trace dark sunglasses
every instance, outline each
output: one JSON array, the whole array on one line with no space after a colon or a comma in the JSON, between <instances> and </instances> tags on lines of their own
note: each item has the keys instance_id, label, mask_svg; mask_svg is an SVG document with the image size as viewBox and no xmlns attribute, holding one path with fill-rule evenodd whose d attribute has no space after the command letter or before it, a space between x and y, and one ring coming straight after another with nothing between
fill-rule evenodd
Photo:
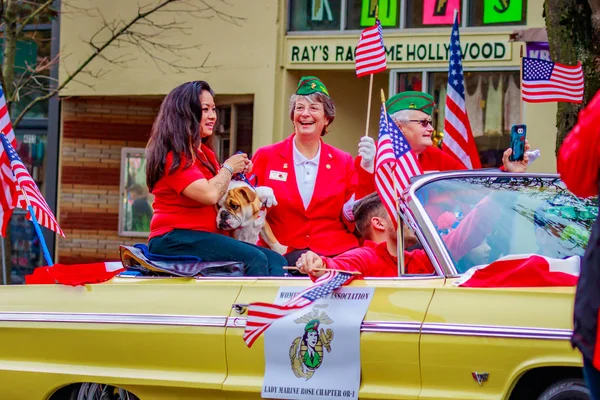
<instances>
[{"instance_id":1,"label":"dark sunglasses","mask_svg":"<svg viewBox=\"0 0 600 400\"><path fill-rule=\"evenodd\" d=\"M408 120L411 122L416 122L423 126L423 127L427 127L430 125L432 125L432 120L430 119L421 119L419 120Z\"/></svg>"}]
</instances>

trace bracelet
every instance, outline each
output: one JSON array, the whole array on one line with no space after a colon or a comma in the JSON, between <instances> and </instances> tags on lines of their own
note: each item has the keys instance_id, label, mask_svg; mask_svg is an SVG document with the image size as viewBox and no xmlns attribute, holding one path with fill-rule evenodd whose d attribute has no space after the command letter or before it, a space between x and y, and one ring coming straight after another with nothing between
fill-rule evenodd
<instances>
[{"instance_id":1,"label":"bracelet","mask_svg":"<svg viewBox=\"0 0 600 400\"><path fill-rule=\"evenodd\" d=\"M231 176L233 176L234 172L232 167L224 163L223 165L222 163L222 168L225 169L230 172Z\"/></svg>"}]
</instances>

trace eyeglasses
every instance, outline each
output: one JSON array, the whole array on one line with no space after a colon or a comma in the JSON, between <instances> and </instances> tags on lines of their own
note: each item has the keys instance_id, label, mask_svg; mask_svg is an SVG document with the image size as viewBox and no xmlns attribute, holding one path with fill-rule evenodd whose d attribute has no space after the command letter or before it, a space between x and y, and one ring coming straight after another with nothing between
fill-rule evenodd
<instances>
[{"instance_id":1,"label":"eyeglasses","mask_svg":"<svg viewBox=\"0 0 600 400\"><path fill-rule=\"evenodd\" d=\"M408 120L411 122L416 122L420 124L421 125L426 128L427 127L430 125L432 125L432 120L430 119L422 119L418 120Z\"/></svg>"},{"instance_id":2,"label":"eyeglasses","mask_svg":"<svg viewBox=\"0 0 600 400\"><path fill-rule=\"evenodd\" d=\"M321 111L323 111L323 109L321 106L317 105L310 105L308 108L309 112L312 113L317 113ZM297 105L299 106L294 107L294 112L300 114L304 113L304 112L306 109L306 107L302 105Z\"/></svg>"}]
</instances>

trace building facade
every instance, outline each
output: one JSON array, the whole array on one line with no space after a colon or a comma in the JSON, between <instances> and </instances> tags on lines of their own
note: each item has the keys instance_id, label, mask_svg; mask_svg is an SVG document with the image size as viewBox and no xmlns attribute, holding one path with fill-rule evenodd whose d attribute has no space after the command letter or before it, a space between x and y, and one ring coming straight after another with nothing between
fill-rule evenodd
<instances>
[{"instance_id":1,"label":"building facade","mask_svg":"<svg viewBox=\"0 0 600 400\"><path fill-rule=\"evenodd\" d=\"M186 45L185 57L159 48L150 54L130 43L107 49L107 58L114 60L124 56L128 62L115 64L98 57L89 64L83 77L69 83L61 93L61 144L59 155L58 217L67 237L56 240L57 259L63 263L117 259L119 244L146 242L148 219L135 210L142 200L151 203L151 196L145 191L143 150L161 100L172 88L185 81L202 79L208 81L216 93L219 117L215 149L221 161L237 150L251 153L260 147L283 139L293 132L287 103L302 75L318 75L327 86L337 109L336 119L324 141L356 155L358 142L366 129L369 77L357 79L354 70L354 50L362 29L373 24L376 5L383 25L388 64L388 71L375 75L368 133L376 138L382 88L386 97L405 90L419 90L431 93L439 104L434 116L435 129L441 129L448 72L447 49L454 8L460 10L468 111L482 161L485 166L498 166L500 153L508 147L510 126L521 121L528 125L528 138L532 146L541 150L543 156L530 167L532 171L555 172L554 150L556 105L552 104L520 105L520 43L509 40L513 31L545 26L542 16L543 0L515 0L508 2L453 0L233 0L212 15L188 12L155 14L151 18L154 24L170 23L174 16L184 29L165 32L165 43ZM61 25L61 51L70 55L61 62L59 78L65 80L93 51L89 41L105 21L116 19L126 20L137 13L136 2L106 0L97 6L104 17L84 14L77 18L63 18ZM92 0L71 0L79 8L91 8Z\"/></svg>"}]
</instances>

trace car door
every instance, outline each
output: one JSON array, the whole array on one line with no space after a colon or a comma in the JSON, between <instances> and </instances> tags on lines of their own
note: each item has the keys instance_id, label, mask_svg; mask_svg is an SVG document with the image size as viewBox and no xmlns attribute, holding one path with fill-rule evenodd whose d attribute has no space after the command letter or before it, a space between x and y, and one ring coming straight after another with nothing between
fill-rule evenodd
<instances>
[{"instance_id":1,"label":"car door","mask_svg":"<svg viewBox=\"0 0 600 400\"><path fill-rule=\"evenodd\" d=\"M379 398L417 399L420 390L419 345L421 325L435 289L443 285L444 279L440 277L407 277L394 279L380 278L369 278L352 282L350 287L374 287L374 295L362 324L360 340L361 372L360 399L371 399ZM222 389L227 392L230 399L239 399L260 398L265 369L264 354L264 340L261 336L249 350L242 338L246 320L246 312L242 306L254 302L273 302L280 286L291 286L308 287L312 282L307 278L262 279L244 285L236 301L239 307L234 307L231 312L226 333L226 342L228 374Z\"/></svg>"},{"instance_id":2,"label":"car door","mask_svg":"<svg viewBox=\"0 0 600 400\"><path fill-rule=\"evenodd\" d=\"M581 362L579 353L573 350L570 345L573 287L534 288L478 288L458 287L449 279L445 287L436 290L423 325L420 353L423 385L420 399L499 399L509 392L518 378L531 369L556 365L579 367Z\"/></svg>"},{"instance_id":3,"label":"car door","mask_svg":"<svg viewBox=\"0 0 600 400\"><path fill-rule=\"evenodd\" d=\"M240 292L243 279L123 278L107 283L74 287L54 285L0 286L0 382L11 382L11 385L0 385L0 399L29 400L45 398L56 389L77 382L92 382L109 384L127 389L142 399L218 399L223 397L221 386L226 376L225 331L230 308Z\"/></svg>"}]
</instances>

